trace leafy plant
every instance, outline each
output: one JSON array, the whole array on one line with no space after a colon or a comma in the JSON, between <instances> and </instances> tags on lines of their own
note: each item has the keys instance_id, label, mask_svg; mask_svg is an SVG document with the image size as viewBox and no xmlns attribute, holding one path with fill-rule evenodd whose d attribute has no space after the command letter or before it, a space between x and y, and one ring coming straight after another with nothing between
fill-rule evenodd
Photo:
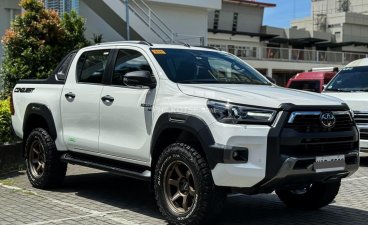
<instances>
[{"instance_id":1,"label":"leafy plant","mask_svg":"<svg viewBox=\"0 0 368 225\"><path fill-rule=\"evenodd\" d=\"M89 45L89 41L84 37L84 20L74 12L64 15L62 20L56 11L45 9L43 3L38 0L21 0L20 5L25 11L21 16L17 16L3 37L2 41L4 48L4 59L0 73L1 78L3 81L5 91L7 95L9 94L19 79L39 79L48 77L59 62L68 52Z\"/></svg>"},{"instance_id":2,"label":"leafy plant","mask_svg":"<svg viewBox=\"0 0 368 225\"><path fill-rule=\"evenodd\" d=\"M93 40L94 44L98 44L103 42L103 35L101 34L93 34Z\"/></svg>"},{"instance_id":3,"label":"leafy plant","mask_svg":"<svg viewBox=\"0 0 368 225\"><path fill-rule=\"evenodd\" d=\"M11 128L11 119L10 104L9 100L3 100L1 101L0 102L0 143L12 142L14 139Z\"/></svg>"}]
</instances>

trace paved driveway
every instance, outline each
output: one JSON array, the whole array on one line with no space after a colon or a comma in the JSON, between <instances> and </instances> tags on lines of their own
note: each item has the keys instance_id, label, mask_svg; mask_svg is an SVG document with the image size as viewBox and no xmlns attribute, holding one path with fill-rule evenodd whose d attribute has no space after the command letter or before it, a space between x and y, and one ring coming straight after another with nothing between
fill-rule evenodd
<instances>
[{"instance_id":1,"label":"paved driveway","mask_svg":"<svg viewBox=\"0 0 368 225\"><path fill-rule=\"evenodd\" d=\"M13 174L0 180L0 224L30 224L34 225L41 224L124 224L128 225L143 224L166 224L156 208L153 195L150 191L147 183L117 176L108 173L76 166L69 166L68 175L62 188L51 191L38 190L31 187L24 172ZM234 195L229 197L226 206L218 220L218 224L283 225L305 224L312 225L322 224L341 225L368 225L368 158L363 158L360 170L353 176L344 180L340 193L333 204L319 211L307 212L288 209L281 203L275 195L258 195L254 196Z\"/></svg>"}]
</instances>

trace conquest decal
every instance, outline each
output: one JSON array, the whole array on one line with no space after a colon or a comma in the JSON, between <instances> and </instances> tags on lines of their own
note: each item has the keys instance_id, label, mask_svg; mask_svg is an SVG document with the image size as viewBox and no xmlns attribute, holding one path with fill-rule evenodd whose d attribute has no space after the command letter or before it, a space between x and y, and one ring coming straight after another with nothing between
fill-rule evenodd
<instances>
[{"instance_id":1,"label":"conquest decal","mask_svg":"<svg viewBox=\"0 0 368 225\"><path fill-rule=\"evenodd\" d=\"M31 93L36 89L34 88L15 88L14 92L21 93Z\"/></svg>"}]
</instances>

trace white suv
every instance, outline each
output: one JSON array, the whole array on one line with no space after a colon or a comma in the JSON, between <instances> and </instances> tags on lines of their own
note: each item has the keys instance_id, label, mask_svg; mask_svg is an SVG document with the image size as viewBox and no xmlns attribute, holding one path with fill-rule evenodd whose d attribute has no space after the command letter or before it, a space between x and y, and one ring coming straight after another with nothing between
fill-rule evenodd
<instances>
[{"instance_id":1,"label":"white suv","mask_svg":"<svg viewBox=\"0 0 368 225\"><path fill-rule=\"evenodd\" d=\"M247 194L270 193L276 191L281 200L291 207L314 209L322 207L332 202L339 190L341 179L354 173L359 168L359 135L348 106L336 98L278 87L274 85L244 61L228 53L208 48L172 45L155 45L145 42L116 42L87 47L69 54L47 80L20 80L13 92L13 127L18 136L24 139L27 172L31 184L38 188L52 188L62 183L68 163L93 167L152 182L160 211L171 224L202 224L210 219L220 210L227 193L234 192Z\"/></svg>"},{"instance_id":2,"label":"white suv","mask_svg":"<svg viewBox=\"0 0 368 225\"><path fill-rule=\"evenodd\" d=\"M362 152L368 152L368 85L368 58L365 58L354 61L350 63L339 72L331 81L324 90L323 94L336 97L341 99L347 103L353 112L355 121L357 125L360 130L360 147Z\"/></svg>"}]
</instances>

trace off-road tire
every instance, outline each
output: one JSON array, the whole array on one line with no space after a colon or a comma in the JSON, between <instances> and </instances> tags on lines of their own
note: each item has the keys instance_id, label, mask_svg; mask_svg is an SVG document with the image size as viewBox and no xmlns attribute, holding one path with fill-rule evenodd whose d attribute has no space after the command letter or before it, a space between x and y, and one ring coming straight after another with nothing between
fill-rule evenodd
<instances>
[{"instance_id":1,"label":"off-road tire","mask_svg":"<svg viewBox=\"0 0 368 225\"><path fill-rule=\"evenodd\" d=\"M29 180L33 187L41 189L49 189L59 187L62 183L65 177L67 169L67 163L61 162L60 158L61 154L57 150L54 140L52 138L45 129L41 128L35 128L29 135L25 143L26 160L26 164L27 174ZM43 155L44 167L42 174L36 176L31 167L35 167L31 164L30 156L34 142L39 142L44 152L39 154Z\"/></svg>"},{"instance_id":2,"label":"off-road tire","mask_svg":"<svg viewBox=\"0 0 368 225\"><path fill-rule=\"evenodd\" d=\"M294 192L290 190L277 190L276 193L282 202L284 202L288 207L300 209L311 210L316 210L326 206L332 203L339 191L341 180L336 182L326 183L318 183L312 184L310 188L304 193L300 194Z\"/></svg>"},{"instance_id":3,"label":"off-road tire","mask_svg":"<svg viewBox=\"0 0 368 225\"><path fill-rule=\"evenodd\" d=\"M211 223L215 217L221 210L224 204L226 197L226 192L223 190L215 186L213 180L210 169L204 157L194 148L184 143L174 143L166 148L160 156L156 165L154 177L154 187L156 200L160 211L170 224L181 225L197 225ZM169 167L173 163L183 163L191 170L193 182L197 182L196 193L191 206L185 214L178 214L171 209L167 200L165 190L165 174Z\"/></svg>"}]
</instances>

